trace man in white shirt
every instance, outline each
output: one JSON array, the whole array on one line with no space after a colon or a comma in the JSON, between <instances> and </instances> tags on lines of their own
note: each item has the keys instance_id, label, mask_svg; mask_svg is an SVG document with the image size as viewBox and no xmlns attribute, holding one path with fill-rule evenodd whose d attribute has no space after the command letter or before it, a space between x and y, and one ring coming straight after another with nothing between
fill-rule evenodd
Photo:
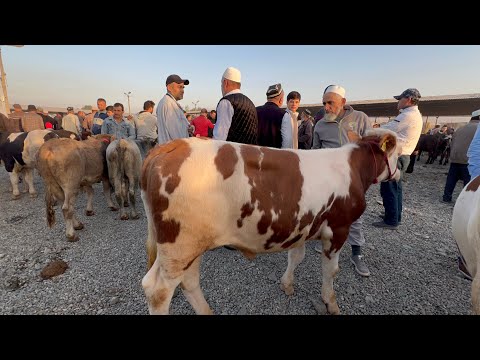
<instances>
[{"instance_id":1,"label":"man in white shirt","mask_svg":"<svg viewBox=\"0 0 480 360\"><path fill-rule=\"evenodd\" d=\"M222 97L217 105L215 126L213 130L213 139L248 144L257 144L257 132L258 120L255 106L251 100L241 92L241 74L239 70L233 67L228 67L223 74L221 81L221 85Z\"/></svg>"},{"instance_id":2,"label":"man in white shirt","mask_svg":"<svg viewBox=\"0 0 480 360\"><path fill-rule=\"evenodd\" d=\"M411 154L414 150L421 134L423 124L422 120L422 116L418 108L418 103L421 96L418 90L414 88L409 88L400 95L393 97L398 100L397 108L401 113L394 119L381 127L387 129L394 131L397 135L397 139L400 150L397 166L401 173L401 177L399 181L390 181L381 183L381 195L383 199L383 205L385 209L385 214L382 221L371 224L376 227L391 229L396 229L401 221L402 205L402 181L405 171L409 164Z\"/></svg>"}]
</instances>

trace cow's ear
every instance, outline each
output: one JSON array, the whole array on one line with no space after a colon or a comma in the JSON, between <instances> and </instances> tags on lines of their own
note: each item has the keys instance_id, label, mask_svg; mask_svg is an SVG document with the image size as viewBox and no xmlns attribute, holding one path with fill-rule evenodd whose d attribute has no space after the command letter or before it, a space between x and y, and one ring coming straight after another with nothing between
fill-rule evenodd
<instances>
[{"instance_id":1,"label":"cow's ear","mask_svg":"<svg viewBox=\"0 0 480 360\"><path fill-rule=\"evenodd\" d=\"M382 151L386 152L388 157L389 156L390 156L396 148L397 140L395 136L391 134L387 133L388 134L385 134L380 138L379 145Z\"/></svg>"},{"instance_id":2,"label":"cow's ear","mask_svg":"<svg viewBox=\"0 0 480 360\"><path fill-rule=\"evenodd\" d=\"M349 130L347 133L347 136L350 142L356 142L362 139L362 137L360 135L353 131Z\"/></svg>"}]
</instances>

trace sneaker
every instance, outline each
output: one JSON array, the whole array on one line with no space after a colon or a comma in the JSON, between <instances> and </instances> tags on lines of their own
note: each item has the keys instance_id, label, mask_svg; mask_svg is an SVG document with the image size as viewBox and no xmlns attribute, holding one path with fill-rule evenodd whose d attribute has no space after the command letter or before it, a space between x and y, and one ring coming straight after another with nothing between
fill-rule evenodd
<instances>
[{"instance_id":1,"label":"sneaker","mask_svg":"<svg viewBox=\"0 0 480 360\"><path fill-rule=\"evenodd\" d=\"M321 254L323 253L323 246L321 242L317 242L317 243L314 248L315 251Z\"/></svg>"},{"instance_id":2,"label":"sneaker","mask_svg":"<svg viewBox=\"0 0 480 360\"><path fill-rule=\"evenodd\" d=\"M352 263L355 267L355 269L360 276L368 277L370 276L370 272L368 268L363 259L363 255L352 255L350 259Z\"/></svg>"},{"instance_id":3,"label":"sneaker","mask_svg":"<svg viewBox=\"0 0 480 360\"><path fill-rule=\"evenodd\" d=\"M469 272L464 263L460 257L458 257L458 269L460 273L461 273L463 277L471 281L473 280L470 273Z\"/></svg>"},{"instance_id":4,"label":"sneaker","mask_svg":"<svg viewBox=\"0 0 480 360\"><path fill-rule=\"evenodd\" d=\"M383 214L379 214L379 216L383 221L385 217ZM398 223L399 226L401 223L401 219Z\"/></svg>"},{"instance_id":5,"label":"sneaker","mask_svg":"<svg viewBox=\"0 0 480 360\"><path fill-rule=\"evenodd\" d=\"M440 201L444 203L450 203L453 201L451 200L445 200L443 197Z\"/></svg>"},{"instance_id":6,"label":"sneaker","mask_svg":"<svg viewBox=\"0 0 480 360\"><path fill-rule=\"evenodd\" d=\"M383 221L379 221L381 222L376 222L372 223L372 226L380 228L383 228L392 230L396 230L398 227L398 225L391 225L387 224Z\"/></svg>"}]
</instances>

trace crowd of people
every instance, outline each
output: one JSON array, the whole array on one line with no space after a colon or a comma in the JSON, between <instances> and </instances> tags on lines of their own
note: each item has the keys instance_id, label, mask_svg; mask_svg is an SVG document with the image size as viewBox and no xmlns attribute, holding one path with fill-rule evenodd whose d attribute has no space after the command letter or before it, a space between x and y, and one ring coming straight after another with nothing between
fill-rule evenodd
<instances>
[{"instance_id":1,"label":"crowd of people","mask_svg":"<svg viewBox=\"0 0 480 360\"><path fill-rule=\"evenodd\" d=\"M98 98L96 111L86 114L83 110L75 114L73 107L67 107L67 115L51 117L40 108L30 104L25 114L18 103L14 105L14 111L7 119L3 119L3 131L18 132L49 128L70 130L86 139L89 135L110 134L117 138L148 140L152 145L162 144L175 139L192 137L208 137L219 140L284 149L319 149L336 148L352 141L348 133L353 132L363 137L372 125L367 115L347 104L346 89L339 85L330 85L325 88L322 100L324 108L314 116L306 109L300 113L301 95L298 91L290 91L287 95L280 82L266 88L265 104L257 106L241 91L242 78L240 70L229 66L221 77L221 97L216 108L210 111L202 107L198 117L194 118L186 113L179 102L183 99L185 88L191 82L175 74L168 76L165 83L166 92L160 100L154 113L155 102L146 100L142 111L132 116L125 116L123 104L118 103L108 106L105 98ZM380 221L371 224L376 227L393 230L398 228L402 221L403 196L402 179L421 134L423 123L419 105L421 94L416 88L410 88L394 97L397 101L398 116L379 127L396 132L400 150L397 168L390 170L401 172L401 181L381 182L380 191L385 212ZM462 180L465 186L473 176L480 175L480 132L478 128L480 109L472 113L471 122L454 133L451 145L451 162L444 193L443 201L452 202L452 194L458 180ZM361 251L365 243L362 216L351 226L348 241L352 249L351 261L359 275L368 277L370 272ZM469 276L459 256L459 267L465 276ZM439 126L431 131L443 133L448 129ZM321 242L314 249L322 253Z\"/></svg>"}]
</instances>

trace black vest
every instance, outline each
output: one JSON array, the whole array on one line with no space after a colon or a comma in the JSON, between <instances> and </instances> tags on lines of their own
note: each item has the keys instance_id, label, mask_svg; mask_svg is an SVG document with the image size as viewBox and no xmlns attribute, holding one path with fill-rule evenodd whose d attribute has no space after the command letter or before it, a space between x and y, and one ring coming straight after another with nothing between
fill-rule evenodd
<instances>
[{"instance_id":1,"label":"black vest","mask_svg":"<svg viewBox=\"0 0 480 360\"><path fill-rule=\"evenodd\" d=\"M226 141L248 144L257 144L257 128L258 120L255 106L251 100L246 96L240 93L235 93L223 97L220 101L224 99L228 100L232 105L234 112L231 124Z\"/></svg>"},{"instance_id":2,"label":"black vest","mask_svg":"<svg viewBox=\"0 0 480 360\"><path fill-rule=\"evenodd\" d=\"M267 102L262 106L256 108L258 116L258 145L270 147L281 148L282 144L281 128L283 116L285 115L285 109L281 109L275 104L271 102Z\"/></svg>"}]
</instances>

